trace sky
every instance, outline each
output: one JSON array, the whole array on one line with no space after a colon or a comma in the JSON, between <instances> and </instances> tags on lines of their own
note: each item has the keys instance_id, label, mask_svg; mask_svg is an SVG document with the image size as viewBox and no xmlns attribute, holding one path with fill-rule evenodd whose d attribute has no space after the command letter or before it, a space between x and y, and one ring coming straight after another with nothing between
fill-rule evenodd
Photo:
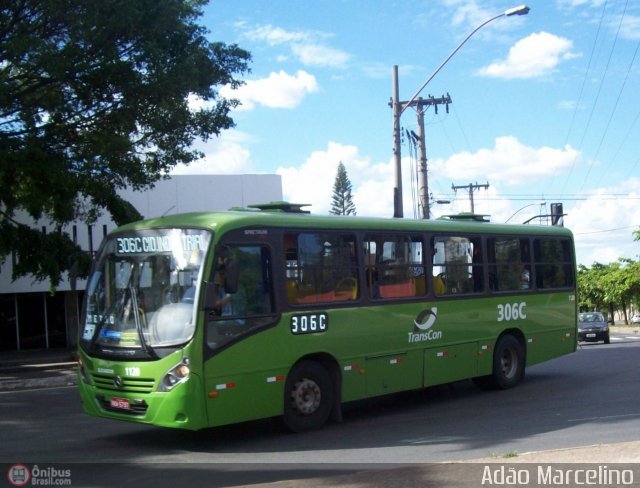
<instances>
[{"instance_id":1,"label":"sky","mask_svg":"<svg viewBox=\"0 0 640 488\"><path fill-rule=\"evenodd\" d=\"M450 106L428 107L424 117L431 218L472 210L468 188L452 188L478 184L472 192L475 213L491 215L491 222L546 224L547 220L535 216L549 214L551 203L563 203L564 224L574 232L578 262L590 267L594 262L606 264L622 258L640 259L640 242L633 240L633 231L640 227L640 3L635 0L528 0L529 15L497 17L475 32L420 92L421 97L450 95ZM196 145L205 155L202 160L175 169L174 174L280 174L285 201L311 204L312 213L328 214L339 162L346 166L358 215L392 217L395 168L393 153L392 71L397 65L400 101L408 101L457 47L481 24L521 4L507 0L210 0L201 19L212 41L236 44L251 53L250 72L242 77L245 83L238 91L221 86L220 95L242 102L232 113L236 126L219 137ZM416 110L409 106L401 116L401 163L404 218L416 218L416 149L408 134L418 131Z\"/></svg>"}]
</instances>

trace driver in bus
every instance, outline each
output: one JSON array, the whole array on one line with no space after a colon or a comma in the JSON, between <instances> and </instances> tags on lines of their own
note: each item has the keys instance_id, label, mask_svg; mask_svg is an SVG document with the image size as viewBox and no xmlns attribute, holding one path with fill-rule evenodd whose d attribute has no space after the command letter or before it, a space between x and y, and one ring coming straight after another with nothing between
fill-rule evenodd
<instances>
[{"instance_id":1,"label":"driver in bus","mask_svg":"<svg viewBox=\"0 0 640 488\"><path fill-rule=\"evenodd\" d=\"M225 276L224 268L220 268L216 273L214 277L214 282L216 289L216 300L214 308L220 316L228 316L232 314L231 303L231 294L227 293L224 288Z\"/></svg>"}]
</instances>

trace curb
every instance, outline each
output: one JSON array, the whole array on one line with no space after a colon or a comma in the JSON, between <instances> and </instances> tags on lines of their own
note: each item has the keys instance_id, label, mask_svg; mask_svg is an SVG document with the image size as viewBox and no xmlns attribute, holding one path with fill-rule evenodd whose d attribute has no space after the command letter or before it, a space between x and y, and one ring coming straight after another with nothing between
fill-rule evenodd
<instances>
[{"instance_id":1,"label":"curb","mask_svg":"<svg viewBox=\"0 0 640 488\"><path fill-rule=\"evenodd\" d=\"M67 386L72 386L77 384L77 370L75 362L55 362L52 363L10 364L0 368L0 392Z\"/></svg>"},{"instance_id":2,"label":"curb","mask_svg":"<svg viewBox=\"0 0 640 488\"><path fill-rule=\"evenodd\" d=\"M56 387L69 386L73 386L77 384L76 372L70 371L61 376L40 378L22 379L10 379L0 381L0 392L5 391L13 391L35 389Z\"/></svg>"}]
</instances>

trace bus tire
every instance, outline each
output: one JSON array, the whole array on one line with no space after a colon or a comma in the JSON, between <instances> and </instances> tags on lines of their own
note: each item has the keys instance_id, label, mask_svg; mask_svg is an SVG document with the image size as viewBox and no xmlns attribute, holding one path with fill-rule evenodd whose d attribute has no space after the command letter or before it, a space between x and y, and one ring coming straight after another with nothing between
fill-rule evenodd
<instances>
[{"instance_id":1,"label":"bus tire","mask_svg":"<svg viewBox=\"0 0 640 488\"><path fill-rule=\"evenodd\" d=\"M516 386L524 378L525 362L524 348L521 342L514 335L507 334L499 339L494 350L492 374L485 376L476 377L472 379L475 385L482 389L488 390L507 389Z\"/></svg>"},{"instance_id":2,"label":"bus tire","mask_svg":"<svg viewBox=\"0 0 640 488\"><path fill-rule=\"evenodd\" d=\"M285 387L284 410L283 419L286 426L293 432L301 432L319 428L325 424L331 412L333 405L334 392L331 378L328 372L321 364L311 361L302 361L293 367L287 378Z\"/></svg>"},{"instance_id":3,"label":"bus tire","mask_svg":"<svg viewBox=\"0 0 640 488\"><path fill-rule=\"evenodd\" d=\"M500 338L495 346L493 362L493 378L498 389L506 389L514 387L521 382L524 377L525 367L525 350L522 342L512 335L508 334Z\"/></svg>"}]
</instances>

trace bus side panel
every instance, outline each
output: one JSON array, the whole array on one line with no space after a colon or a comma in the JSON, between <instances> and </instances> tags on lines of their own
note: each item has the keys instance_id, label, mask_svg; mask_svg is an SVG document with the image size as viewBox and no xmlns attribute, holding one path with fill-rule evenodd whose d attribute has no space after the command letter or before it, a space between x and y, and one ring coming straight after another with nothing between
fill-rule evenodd
<instances>
[{"instance_id":1,"label":"bus side panel","mask_svg":"<svg viewBox=\"0 0 640 488\"><path fill-rule=\"evenodd\" d=\"M477 368L476 375L481 376L490 375L493 371L493 361L495 341L493 338L489 340L481 341L477 343Z\"/></svg>"},{"instance_id":2,"label":"bus side panel","mask_svg":"<svg viewBox=\"0 0 640 488\"><path fill-rule=\"evenodd\" d=\"M367 357L366 362L366 385L367 395L371 396L380 395L401 391L422 388L422 373L421 369L422 361L422 356L419 351L413 351L408 353L401 353Z\"/></svg>"},{"instance_id":3,"label":"bus side panel","mask_svg":"<svg viewBox=\"0 0 640 488\"><path fill-rule=\"evenodd\" d=\"M534 320L529 321L526 335L527 347L527 367L539 363L576 351L576 330L577 324L576 319L575 296L573 292L541 294L530 301L527 312L527 317Z\"/></svg>"},{"instance_id":4,"label":"bus side panel","mask_svg":"<svg viewBox=\"0 0 640 488\"><path fill-rule=\"evenodd\" d=\"M533 334L528 340L527 347L527 367L536 364L567 354L574 352L575 332L568 329L563 329L550 332L545 332L537 334Z\"/></svg>"},{"instance_id":5,"label":"bus side panel","mask_svg":"<svg viewBox=\"0 0 640 488\"><path fill-rule=\"evenodd\" d=\"M205 362L204 369L204 389L209 426L216 426L279 415L283 412L284 386L290 365L290 354L287 350L284 334L289 332L280 325L248 337L220 352Z\"/></svg>"},{"instance_id":6,"label":"bus side panel","mask_svg":"<svg viewBox=\"0 0 640 488\"><path fill-rule=\"evenodd\" d=\"M424 354L424 386L431 386L460 380L476 376L477 366L477 360L476 362L478 347L476 342L453 345L445 345L425 349Z\"/></svg>"},{"instance_id":7,"label":"bus side panel","mask_svg":"<svg viewBox=\"0 0 640 488\"><path fill-rule=\"evenodd\" d=\"M209 422L210 426L216 426L280 415L282 411L282 400L284 396L284 383L285 377L281 371L271 370L224 376L213 376L207 378L205 386Z\"/></svg>"}]
</instances>

